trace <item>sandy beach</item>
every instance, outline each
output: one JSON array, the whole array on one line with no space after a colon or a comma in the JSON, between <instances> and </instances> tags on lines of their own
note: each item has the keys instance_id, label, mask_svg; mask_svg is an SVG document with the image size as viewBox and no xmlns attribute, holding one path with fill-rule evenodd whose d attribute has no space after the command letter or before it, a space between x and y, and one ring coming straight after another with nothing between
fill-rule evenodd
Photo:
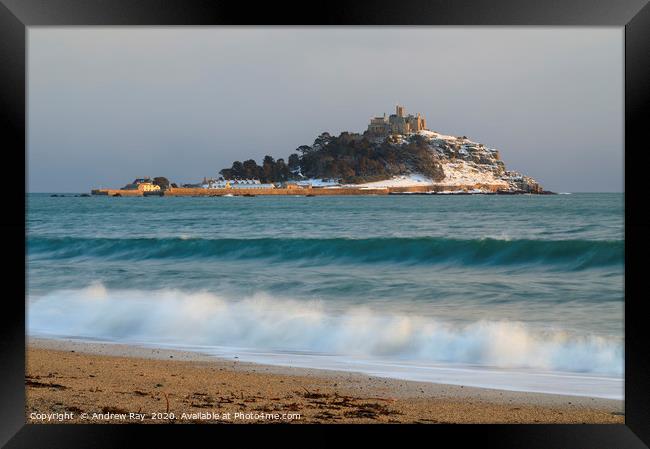
<instances>
[{"instance_id":1,"label":"sandy beach","mask_svg":"<svg viewBox=\"0 0 650 449\"><path fill-rule=\"evenodd\" d=\"M353 373L260 365L216 358L191 352L147 348L114 344L29 338L27 349L26 372L26 420L31 423L352 423L624 423L623 401L583 397L506 391L388 379Z\"/></svg>"}]
</instances>

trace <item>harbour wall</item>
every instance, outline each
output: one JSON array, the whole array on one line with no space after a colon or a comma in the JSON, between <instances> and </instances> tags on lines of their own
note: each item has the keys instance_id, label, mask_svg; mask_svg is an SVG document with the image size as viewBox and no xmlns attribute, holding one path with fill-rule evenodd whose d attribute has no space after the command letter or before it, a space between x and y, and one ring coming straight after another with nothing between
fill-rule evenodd
<instances>
[{"instance_id":1,"label":"harbour wall","mask_svg":"<svg viewBox=\"0 0 650 449\"><path fill-rule=\"evenodd\" d=\"M92 195L115 196L143 196L143 191L139 190L132 190L110 189L93 189L91 192Z\"/></svg>"},{"instance_id":2,"label":"harbour wall","mask_svg":"<svg viewBox=\"0 0 650 449\"><path fill-rule=\"evenodd\" d=\"M389 187L388 189L390 193L421 193L434 192L457 191L469 191L477 189L488 192L495 192L508 189L506 187L500 184L482 184L460 185L441 185L437 184L435 185L409 186L407 187Z\"/></svg>"},{"instance_id":3,"label":"harbour wall","mask_svg":"<svg viewBox=\"0 0 650 449\"><path fill-rule=\"evenodd\" d=\"M355 195L387 195L391 193L419 193L453 191L467 191L478 189L489 192L496 192L500 190L505 190L503 185L483 184L474 184L470 185L431 185L400 187L374 188L356 188L352 187L332 188L253 188L240 189L234 188L214 189L192 188L170 188L160 193L156 192L155 195L172 196L203 196L208 197L229 195L238 196L297 196L332 196ZM90 192L94 195L115 196L149 196L139 190L99 189L95 189Z\"/></svg>"},{"instance_id":4,"label":"harbour wall","mask_svg":"<svg viewBox=\"0 0 650 449\"><path fill-rule=\"evenodd\" d=\"M390 192L387 188L370 189L348 188L256 188L238 189L234 188L224 189L179 188L173 188L165 191L165 196L213 196L230 194L235 196L254 195L282 195L286 196L297 195L331 196L350 195L386 195Z\"/></svg>"}]
</instances>

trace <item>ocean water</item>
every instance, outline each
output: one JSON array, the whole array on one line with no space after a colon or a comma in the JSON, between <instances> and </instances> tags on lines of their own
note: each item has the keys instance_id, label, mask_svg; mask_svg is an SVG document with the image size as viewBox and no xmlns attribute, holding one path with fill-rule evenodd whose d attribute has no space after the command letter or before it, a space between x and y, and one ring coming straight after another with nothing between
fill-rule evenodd
<instances>
[{"instance_id":1,"label":"ocean water","mask_svg":"<svg viewBox=\"0 0 650 449\"><path fill-rule=\"evenodd\" d=\"M28 194L27 221L28 333L36 336L77 338L187 349L222 356L273 364L357 371L389 377L509 389L623 398L624 194L581 194L542 196L479 196L271 197L162 198L52 197L47 194Z\"/></svg>"}]
</instances>

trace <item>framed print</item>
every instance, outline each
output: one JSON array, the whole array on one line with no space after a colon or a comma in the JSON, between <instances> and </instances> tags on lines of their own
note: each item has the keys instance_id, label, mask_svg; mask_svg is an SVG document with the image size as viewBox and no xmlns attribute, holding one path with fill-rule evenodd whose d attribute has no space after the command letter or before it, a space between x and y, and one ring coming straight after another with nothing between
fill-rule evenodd
<instances>
[{"instance_id":1,"label":"framed print","mask_svg":"<svg viewBox=\"0 0 650 449\"><path fill-rule=\"evenodd\" d=\"M2 443L9 447L114 447L186 440L189 436L247 438L250 427L272 439L295 433L335 444L341 429L403 439L421 431L437 441L516 447L642 448L648 446L648 358L642 282L648 229L644 205L645 127L648 105L650 7L644 1L551 3L517 2L327 2L308 10L280 5L253 7L230 2L4 1L0 4L3 120L8 181L5 188L6 294L3 321Z\"/></svg>"}]
</instances>

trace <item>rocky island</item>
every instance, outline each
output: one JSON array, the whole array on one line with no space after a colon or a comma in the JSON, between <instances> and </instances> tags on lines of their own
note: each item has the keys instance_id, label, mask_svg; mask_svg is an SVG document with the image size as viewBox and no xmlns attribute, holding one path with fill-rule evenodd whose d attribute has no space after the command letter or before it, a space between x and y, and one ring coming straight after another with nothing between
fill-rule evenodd
<instances>
[{"instance_id":1,"label":"rocky island","mask_svg":"<svg viewBox=\"0 0 650 449\"><path fill-rule=\"evenodd\" d=\"M427 129L425 119L421 114L407 115L403 106L397 105L394 115L373 117L364 133L343 132L337 136L321 133L311 145L302 145L285 160L266 156L261 166L252 159L232 162L231 167L221 169L217 178L204 178L201 183L178 186L167 182L161 185L146 179L139 179L119 190L93 190L92 194L117 196L178 195L206 196L241 195L249 196L264 195L300 195L422 194L551 194L532 178L507 169L498 150L473 141L464 136L451 136Z\"/></svg>"}]
</instances>

